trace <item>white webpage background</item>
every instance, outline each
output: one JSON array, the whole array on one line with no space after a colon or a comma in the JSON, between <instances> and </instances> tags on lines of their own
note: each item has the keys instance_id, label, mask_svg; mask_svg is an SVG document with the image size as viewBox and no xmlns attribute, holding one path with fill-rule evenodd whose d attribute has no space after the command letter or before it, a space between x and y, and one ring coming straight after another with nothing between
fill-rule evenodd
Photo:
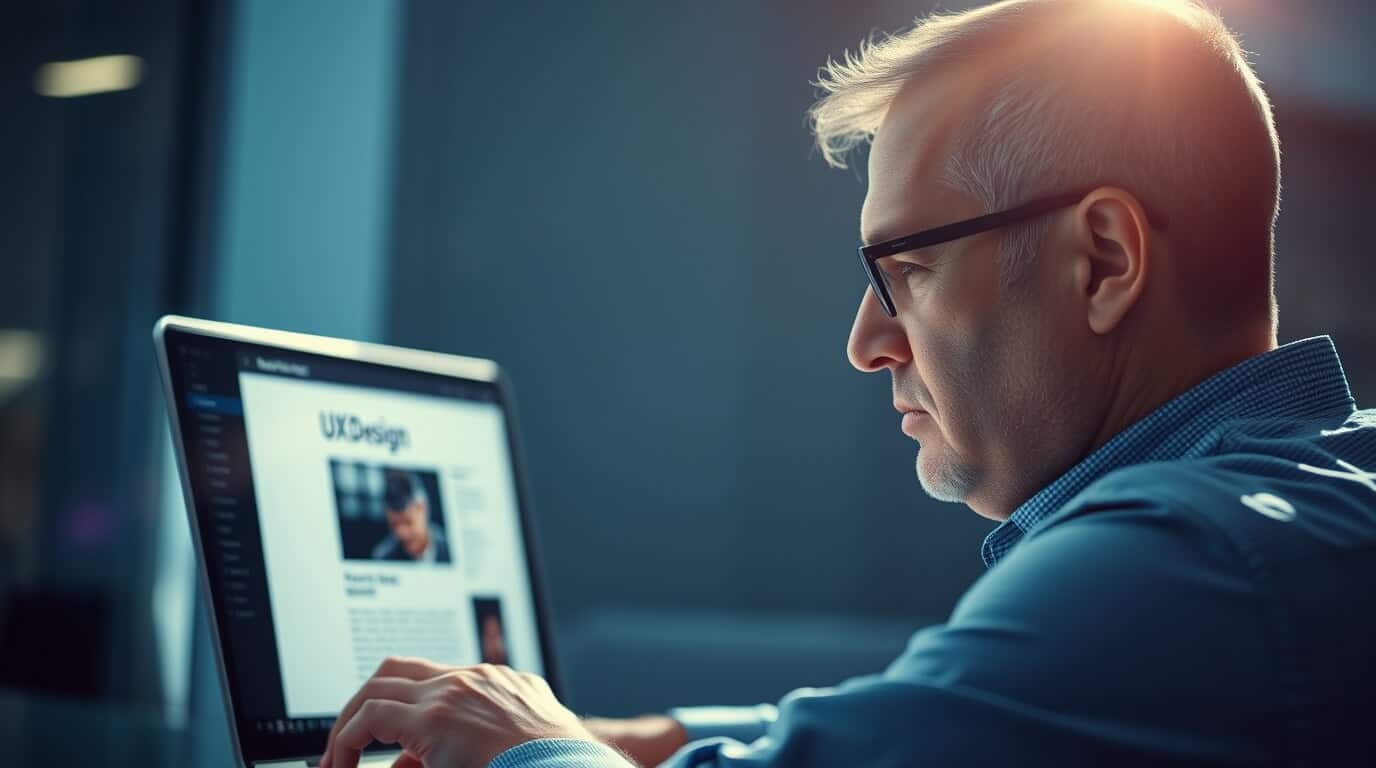
<instances>
[{"instance_id":1,"label":"white webpage background","mask_svg":"<svg viewBox=\"0 0 1376 768\"><path fill-rule=\"evenodd\" d=\"M356 671L348 608L454 609L455 652L449 663L478 663L479 653L471 596L499 596L512 666L540 674L543 670L503 415L498 405L242 372L240 386L286 710L289 718L335 715L364 680ZM444 565L343 560L329 459L333 458L436 471L439 478L442 511L453 563ZM320 412L353 412L369 423L384 420L390 426L407 428L409 443L394 453L385 445L326 441L319 424ZM350 598L345 595L345 572L384 574L399 576L400 587L382 587L374 598ZM484 551L467 551L463 531L473 531ZM456 496L465 499L465 512L457 512Z\"/></svg>"}]
</instances>

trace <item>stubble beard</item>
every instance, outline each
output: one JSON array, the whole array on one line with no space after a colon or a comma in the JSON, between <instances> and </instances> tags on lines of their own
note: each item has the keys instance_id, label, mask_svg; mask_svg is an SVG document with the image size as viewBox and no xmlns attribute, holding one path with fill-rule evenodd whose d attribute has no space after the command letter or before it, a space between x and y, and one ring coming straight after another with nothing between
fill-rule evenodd
<instances>
[{"instance_id":1,"label":"stubble beard","mask_svg":"<svg viewBox=\"0 0 1376 768\"><path fill-rule=\"evenodd\" d=\"M932 457L926 462L928 471L924 472L923 452L919 443L919 451L915 461L915 472L920 485L925 493L934 499L945 502L962 502L973 489L976 479L974 471L965 464L953 459L949 455Z\"/></svg>"}]
</instances>

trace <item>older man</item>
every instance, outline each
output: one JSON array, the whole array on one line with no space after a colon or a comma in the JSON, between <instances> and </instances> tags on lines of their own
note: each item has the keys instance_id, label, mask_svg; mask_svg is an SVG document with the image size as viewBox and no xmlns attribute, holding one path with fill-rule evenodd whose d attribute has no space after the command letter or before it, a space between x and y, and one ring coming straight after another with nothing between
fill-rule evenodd
<instances>
[{"instance_id":1,"label":"older man","mask_svg":"<svg viewBox=\"0 0 1376 768\"><path fill-rule=\"evenodd\" d=\"M849 359L863 372L889 371L902 430L919 444L916 475L926 492L1001 522L983 544L988 571L959 602L947 623L920 631L887 670L828 689L795 690L776 707L677 711L631 721L579 721L537 679L499 667L443 668L416 660L390 660L345 708L331 740L326 767L352 765L371 738L404 745L403 764L434 766L625 766L611 743L640 761L684 766L1351 764L1376 760L1371 717L1376 686L1376 411L1356 411L1333 345L1326 336L1277 347L1271 259L1279 186L1279 150L1268 101L1233 37L1214 14L1192 3L1136 0L1012 0L962 14L935 17L825 69L813 121L825 159L839 165L848 149L872 140L860 259L870 280L849 339Z\"/></svg>"}]
</instances>

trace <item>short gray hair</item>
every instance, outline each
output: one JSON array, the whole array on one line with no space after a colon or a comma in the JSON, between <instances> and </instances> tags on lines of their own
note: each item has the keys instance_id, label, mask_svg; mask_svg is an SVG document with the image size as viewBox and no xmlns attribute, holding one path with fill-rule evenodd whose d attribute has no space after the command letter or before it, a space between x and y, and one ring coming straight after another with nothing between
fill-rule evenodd
<instances>
[{"instance_id":1,"label":"short gray hair","mask_svg":"<svg viewBox=\"0 0 1376 768\"><path fill-rule=\"evenodd\" d=\"M838 62L829 60L815 83L824 95L808 112L819 150L828 164L844 168L847 152L872 140L891 102L908 82L934 74L944 64L1016 50L1005 80L963 122L954 139L940 182L977 200L988 211L1004 209L1038 196L1094 183L1112 183L1128 189L1150 209L1164 209L1191 241L1182 248L1202 256L1224 247L1251 261L1245 264L1199 264L1205 284L1237 291L1264 290L1265 307L1274 319L1271 276L1280 188L1280 151L1271 105L1237 40L1216 13L1194 0L1009 0L959 13L937 13L921 20L909 31L865 43ZM1006 280L1013 281L1037 250L1048 224L1042 219L1008 230L1000 247ZM1248 273L1239 287L1238 266Z\"/></svg>"}]
</instances>

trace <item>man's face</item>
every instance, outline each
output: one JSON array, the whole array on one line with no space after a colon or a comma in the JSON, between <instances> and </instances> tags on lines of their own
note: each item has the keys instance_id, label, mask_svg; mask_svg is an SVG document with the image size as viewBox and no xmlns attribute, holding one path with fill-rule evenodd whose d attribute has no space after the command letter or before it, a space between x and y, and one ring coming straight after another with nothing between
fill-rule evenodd
<instances>
[{"instance_id":1,"label":"man's face","mask_svg":"<svg viewBox=\"0 0 1376 768\"><path fill-rule=\"evenodd\" d=\"M896 408L914 413L903 417L901 429L920 445L915 467L921 487L933 498L964 502L984 517L1003 519L1077 450L1066 437L1064 418L1080 394L1074 374L1076 340L1073 302L1063 301L1070 279L1040 255L1020 281L1008 290L1001 285L998 255L1001 229L895 257L907 267L907 277L890 271L897 317L887 318L871 291L864 293L847 348L852 365L863 371L890 370ZM862 237L870 243L983 214L978 204L939 183L950 139L976 92L955 75L906 89L895 101L876 136L869 159L869 187L861 217ZM1054 236L1048 236L1046 246L1054 247Z\"/></svg>"},{"instance_id":2,"label":"man's face","mask_svg":"<svg viewBox=\"0 0 1376 768\"><path fill-rule=\"evenodd\" d=\"M401 510L387 509L387 520L393 534L410 557L417 558L423 553L429 542L428 531L428 505L420 499L413 499Z\"/></svg>"}]
</instances>

